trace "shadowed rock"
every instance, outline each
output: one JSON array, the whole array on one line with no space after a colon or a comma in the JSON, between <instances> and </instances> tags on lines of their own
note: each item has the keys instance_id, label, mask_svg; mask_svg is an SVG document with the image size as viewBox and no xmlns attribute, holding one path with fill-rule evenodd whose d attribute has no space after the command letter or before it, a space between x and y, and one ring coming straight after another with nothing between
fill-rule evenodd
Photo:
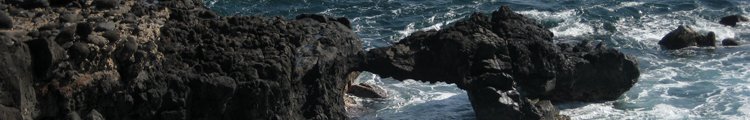
<instances>
[{"instance_id":1,"label":"shadowed rock","mask_svg":"<svg viewBox=\"0 0 750 120\"><path fill-rule=\"evenodd\" d=\"M731 38L726 38L728 39L724 39L722 42L722 45L725 46L736 46L740 45L739 41L735 40L737 39Z\"/></svg>"},{"instance_id":2,"label":"shadowed rock","mask_svg":"<svg viewBox=\"0 0 750 120\"><path fill-rule=\"evenodd\" d=\"M362 83L361 84L351 85L349 87L347 93L354 96L366 98L386 98L387 96L385 90L374 85Z\"/></svg>"},{"instance_id":3,"label":"shadowed rock","mask_svg":"<svg viewBox=\"0 0 750 120\"><path fill-rule=\"evenodd\" d=\"M679 49L691 46L707 47L716 46L716 36L714 32L710 32L706 35L701 35L697 32L693 30L690 26L685 26L681 25L676 29L672 31L666 35L657 43L663 47L663 48L671 50Z\"/></svg>"},{"instance_id":4,"label":"shadowed rock","mask_svg":"<svg viewBox=\"0 0 750 120\"><path fill-rule=\"evenodd\" d=\"M367 54L364 69L385 77L392 77L398 79L416 79L421 81L454 83L467 92L478 119L560 119L559 114L552 109L535 104L540 100L565 101L593 101L614 100L628 90L635 84L640 73L638 69L636 60L602 44L594 45L589 42L583 42L573 47L561 47L552 43L552 33L524 16L513 12L507 6L503 6L497 11L493 12L491 18L477 13L464 20L456 22L453 26L436 31L424 31L416 32L390 47L372 49Z\"/></svg>"},{"instance_id":5,"label":"shadowed rock","mask_svg":"<svg viewBox=\"0 0 750 120\"><path fill-rule=\"evenodd\" d=\"M718 22L721 24L734 27L736 26L738 22L745 22L749 21L749 19L743 16L739 15L729 15L731 16L722 17L720 21Z\"/></svg>"},{"instance_id":6,"label":"shadowed rock","mask_svg":"<svg viewBox=\"0 0 750 120\"><path fill-rule=\"evenodd\" d=\"M9 29L13 28L13 21L12 19L7 12L0 12L0 29Z\"/></svg>"}]
</instances>

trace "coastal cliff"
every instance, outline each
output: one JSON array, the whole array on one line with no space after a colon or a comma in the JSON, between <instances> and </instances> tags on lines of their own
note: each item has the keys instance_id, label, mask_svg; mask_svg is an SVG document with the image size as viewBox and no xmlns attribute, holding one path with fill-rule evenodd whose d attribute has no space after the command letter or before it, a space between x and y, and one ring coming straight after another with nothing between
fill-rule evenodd
<instances>
[{"instance_id":1,"label":"coastal cliff","mask_svg":"<svg viewBox=\"0 0 750 120\"><path fill-rule=\"evenodd\" d=\"M362 51L360 39L350 30L346 19L336 19L315 15L301 16L292 20L281 18L244 16L240 17L222 17L205 8L202 1L137 1L99 0L86 2L72 1L44 1L40 3L24 1L4 1L1 8L11 14L13 28L2 30L2 75L2 92L0 112L2 119L221 119L346 119L342 90L346 85L345 76L357 64L354 56Z\"/></svg>"},{"instance_id":2,"label":"coastal cliff","mask_svg":"<svg viewBox=\"0 0 750 120\"><path fill-rule=\"evenodd\" d=\"M613 49L587 42L574 45L561 44L557 45L552 42L552 33L540 27L534 21L512 12L509 7L502 7L490 17L476 14L443 30L416 32L390 47L379 48L366 52L347 19L305 14L292 19L277 17L243 16L221 16L206 8L201 0L156 1L146 0L129 1L111 0L76 1L70 0L51 1L42 0L0 0L0 109L0 119L257 119L347 119L344 96L354 71L367 71L400 79L418 79L422 81L454 83L468 92L478 119L564 119L552 105L552 101L591 101L614 100L631 87L637 80L639 72L635 60Z\"/></svg>"}]
</instances>

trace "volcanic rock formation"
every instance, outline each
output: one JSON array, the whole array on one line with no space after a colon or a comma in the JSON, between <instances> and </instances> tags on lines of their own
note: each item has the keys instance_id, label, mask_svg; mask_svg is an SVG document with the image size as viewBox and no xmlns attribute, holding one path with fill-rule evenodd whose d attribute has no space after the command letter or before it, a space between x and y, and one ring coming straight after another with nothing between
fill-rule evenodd
<instances>
[{"instance_id":1,"label":"volcanic rock formation","mask_svg":"<svg viewBox=\"0 0 750 120\"><path fill-rule=\"evenodd\" d=\"M614 100L631 88L638 78L640 73L635 59L605 46L601 43L595 45L590 42L585 42L575 45L561 44L556 46L552 41L552 33L539 25L534 21L512 11L507 6L503 6L488 17L478 13L447 28L436 31L416 32L390 47L372 49L367 54L364 70L378 74L385 77L392 77L398 79L414 79L430 82L441 82L454 83L468 92L470 100L478 119L558 119L565 118L558 114L556 108L552 106L550 101L597 101Z\"/></svg>"},{"instance_id":2,"label":"volcanic rock formation","mask_svg":"<svg viewBox=\"0 0 750 120\"><path fill-rule=\"evenodd\" d=\"M93 118L118 119L347 119L343 99L346 82L345 78L361 57L350 57L361 54L363 44L351 30L348 21L316 15L302 16L294 20L264 17L222 17L203 7L201 0L161 1L132 1L110 0L80 1L56 1L51 4L47 3L17 2L8 0L0 2L0 9L11 14L0 13L0 51L0 113L0 119L6 120L25 119L70 119Z\"/></svg>"},{"instance_id":3,"label":"volcanic rock formation","mask_svg":"<svg viewBox=\"0 0 750 120\"><path fill-rule=\"evenodd\" d=\"M0 43L0 120L29 119L347 119L345 93L356 71L368 71L400 79L411 78L425 81L454 83L469 92L472 103L479 119L561 119L551 101L590 101L613 100L629 89L637 80L639 72L634 59L604 45L585 42L576 45L552 44L552 33L540 27L535 22L504 7L492 14L491 18L478 14L440 31L417 32L391 47L379 48L364 54L361 41L351 29L348 19L306 14L291 20L278 17L238 16L220 16L204 7L201 0L154 1L150 0L99 0L87 1L65 0L0 0L0 4Z\"/></svg>"}]
</instances>

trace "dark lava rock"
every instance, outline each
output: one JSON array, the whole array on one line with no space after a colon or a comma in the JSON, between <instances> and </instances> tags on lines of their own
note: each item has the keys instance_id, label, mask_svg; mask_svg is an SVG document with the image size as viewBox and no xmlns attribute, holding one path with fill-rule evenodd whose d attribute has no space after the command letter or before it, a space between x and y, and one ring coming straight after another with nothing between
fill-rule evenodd
<instances>
[{"instance_id":1,"label":"dark lava rock","mask_svg":"<svg viewBox=\"0 0 750 120\"><path fill-rule=\"evenodd\" d=\"M71 56L77 58L84 58L88 57L91 53L91 51L89 47L86 43L78 42L76 43L74 43L72 47L68 51Z\"/></svg>"},{"instance_id":2,"label":"dark lava rock","mask_svg":"<svg viewBox=\"0 0 750 120\"><path fill-rule=\"evenodd\" d=\"M464 20L458 21L451 26L437 31L424 31L416 32L390 47L371 49L366 56L366 62L362 65L364 70L386 77L392 77L398 79L414 79L424 81L454 83L467 92L478 119L554 119L560 117L558 113L544 105L537 105L536 100L565 101L593 101L614 100L632 87L640 74L636 60L612 48L608 48L602 44L594 45L589 42L583 42L573 47L567 45L563 47L556 45L552 42L552 33L529 19L511 11L509 7L503 6L497 11L493 12L491 18L478 13Z\"/></svg>"},{"instance_id":3,"label":"dark lava rock","mask_svg":"<svg viewBox=\"0 0 750 120\"><path fill-rule=\"evenodd\" d=\"M66 14L62 14L60 17L62 22L67 22L74 23L80 21L83 17L83 16L79 14L67 13Z\"/></svg>"},{"instance_id":4,"label":"dark lava rock","mask_svg":"<svg viewBox=\"0 0 750 120\"><path fill-rule=\"evenodd\" d=\"M325 23L306 18L295 20L284 20L276 18L254 17L224 17L220 19L198 19L201 15L192 11L175 9L166 25L161 30L162 36L158 44L160 53L164 53L164 59L157 71L151 71L147 81L158 83L170 82L175 84L157 84L148 88L165 88L156 96L165 96L159 99L183 99L159 104L155 100L152 104L176 105L185 107L152 108L156 110L177 111L185 110L187 112L169 112L168 116L192 118L261 119L347 119L343 100L346 74L357 66L358 56L362 50L361 42L355 33L334 23ZM144 117L159 115L149 112L144 112ZM195 37L195 33L209 37ZM142 108L147 106L135 106L135 108Z\"/></svg>"},{"instance_id":5,"label":"dark lava rock","mask_svg":"<svg viewBox=\"0 0 750 120\"><path fill-rule=\"evenodd\" d=\"M25 3L27 7L49 7L50 5L49 1L47 0L24 0Z\"/></svg>"},{"instance_id":6,"label":"dark lava rock","mask_svg":"<svg viewBox=\"0 0 750 120\"><path fill-rule=\"evenodd\" d=\"M111 42L114 42L120 40L120 35L119 31L114 30L110 30L105 32L101 35L105 38Z\"/></svg>"},{"instance_id":7,"label":"dark lava rock","mask_svg":"<svg viewBox=\"0 0 750 120\"><path fill-rule=\"evenodd\" d=\"M128 13L124 15L124 17L121 22L124 23L136 23L137 21L137 16L135 16L135 15L131 13Z\"/></svg>"},{"instance_id":8,"label":"dark lava rock","mask_svg":"<svg viewBox=\"0 0 750 120\"><path fill-rule=\"evenodd\" d=\"M76 28L76 32L78 36L87 36L93 32L93 28L91 24L86 22L80 22L82 23L78 23Z\"/></svg>"},{"instance_id":9,"label":"dark lava rock","mask_svg":"<svg viewBox=\"0 0 750 120\"><path fill-rule=\"evenodd\" d=\"M120 0L94 0L93 4L98 8L106 9L115 8L119 6L120 4Z\"/></svg>"},{"instance_id":10,"label":"dark lava rock","mask_svg":"<svg viewBox=\"0 0 750 120\"><path fill-rule=\"evenodd\" d=\"M108 42L108 40L107 39L103 37L98 35L91 34L88 36L87 37L86 41L95 45L101 46L107 44Z\"/></svg>"},{"instance_id":11,"label":"dark lava rock","mask_svg":"<svg viewBox=\"0 0 750 120\"><path fill-rule=\"evenodd\" d=\"M53 40L42 39L38 39L27 42L31 51L32 59L33 57L34 69L37 76L45 76L52 67L53 65L57 65L61 60L65 58L66 55L64 49Z\"/></svg>"},{"instance_id":12,"label":"dark lava rock","mask_svg":"<svg viewBox=\"0 0 750 120\"><path fill-rule=\"evenodd\" d=\"M115 28L115 23L111 22L99 22L98 24L97 22L95 29L93 30L98 31L105 31L114 30Z\"/></svg>"},{"instance_id":13,"label":"dark lava rock","mask_svg":"<svg viewBox=\"0 0 750 120\"><path fill-rule=\"evenodd\" d=\"M58 43L59 44L63 44L74 40L76 35L77 26L66 26L61 29L56 38L56 40Z\"/></svg>"},{"instance_id":14,"label":"dark lava rock","mask_svg":"<svg viewBox=\"0 0 750 120\"><path fill-rule=\"evenodd\" d=\"M697 43L699 47L712 47L716 46L716 36L714 32L710 32L705 36L702 37L704 38L698 39Z\"/></svg>"},{"instance_id":15,"label":"dark lava rock","mask_svg":"<svg viewBox=\"0 0 750 120\"><path fill-rule=\"evenodd\" d=\"M4 12L0 12L0 29L12 29L13 27L13 21L11 17L10 17L8 13Z\"/></svg>"},{"instance_id":16,"label":"dark lava rock","mask_svg":"<svg viewBox=\"0 0 750 120\"><path fill-rule=\"evenodd\" d=\"M32 84L34 80L32 60L31 52L26 45L15 38L4 33L0 34L0 62L0 85L2 85L2 89L0 89L0 112L2 115L0 119L16 119L31 118L32 115L22 111L32 111L36 110L36 95Z\"/></svg>"},{"instance_id":17,"label":"dark lava rock","mask_svg":"<svg viewBox=\"0 0 750 120\"><path fill-rule=\"evenodd\" d=\"M728 39L724 39L722 42L722 45L725 46L736 46L740 45L739 41L735 40L737 39L731 38L726 38Z\"/></svg>"},{"instance_id":18,"label":"dark lava rock","mask_svg":"<svg viewBox=\"0 0 750 120\"><path fill-rule=\"evenodd\" d=\"M77 0L51 0L50 3L50 5L55 6L64 6L69 4Z\"/></svg>"},{"instance_id":19,"label":"dark lava rock","mask_svg":"<svg viewBox=\"0 0 750 120\"><path fill-rule=\"evenodd\" d=\"M693 30L690 26L683 26L681 25L676 29L672 31L662 38L658 43L660 45L667 49L673 50L675 49L679 49L691 46L696 46L699 40L705 38L697 32Z\"/></svg>"},{"instance_id":20,"label":"dark lava rock","mask_svg":"<svg viewBox=\"0 0 750 120\"><path fill-rule=\"evenodd\" d=\"M750 21L748 18L740 15L730 15L732 16L728 16L721 18L722 19L718 22L721 24L734 27L735 26L736 26L738 22L745 22Z\"/></svg>"},{"instance_id":21,"label":"dark lava rock","mask_svg":"<svg viewBox=\"0 0 750 120\"><path fill-rule=\"evenodd\" d=\"M362 84L353 85L349 86L347 93L348 93L351 95L364 98L385 98L388 96L387 95L386 91L381 88L371 84L360 83Z\"/></svg>"},{"instance_id":22,"label":"dark lava rock","mask_svg":"<svg viewBox=\"0 0 750 120\"><path fill-rule=\"evenodd\" d=\"M351 23L347 18L341 17L339 18L337 18L336 21L344 25L345 26L346 26L351 29L352 28Z\"/></svg>"}]
</instances>

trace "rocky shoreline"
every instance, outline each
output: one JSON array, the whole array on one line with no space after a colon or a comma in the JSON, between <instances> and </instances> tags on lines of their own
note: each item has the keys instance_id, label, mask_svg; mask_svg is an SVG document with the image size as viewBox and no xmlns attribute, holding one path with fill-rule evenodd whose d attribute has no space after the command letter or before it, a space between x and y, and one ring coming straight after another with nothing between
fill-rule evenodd
<instances>
[{"instance_id":1,"label":"rocky shoreline","mask_svg":"<svg viewBox=\"0 0 750 120\"><path fill-rule=\"evenodd\" d=\"M351 82L358 71L367 71L400 79L418 79L422 81L453 83L468 91L478 119L567 119L559 114L551 102L564 101L597 101L614 100L631 87L637 80L639 72L634 59L604 45L588 42L573 45L552 43L552 32L540 27L534 21L513 12L507 7L502 7L488 17L478 13L443 30L416 32L393 46L365 51L347 19L305 14L291 20L279 17L239 16L221 16L206 8L201 0L160 1L146 0L134 1L106 0L80 1L9 0L0 2L0 111L0 120L25 119L303 119L348 119L345 95L346 91L372 87L363 84L350 89Z\"/></svg>"}]
</instances>

